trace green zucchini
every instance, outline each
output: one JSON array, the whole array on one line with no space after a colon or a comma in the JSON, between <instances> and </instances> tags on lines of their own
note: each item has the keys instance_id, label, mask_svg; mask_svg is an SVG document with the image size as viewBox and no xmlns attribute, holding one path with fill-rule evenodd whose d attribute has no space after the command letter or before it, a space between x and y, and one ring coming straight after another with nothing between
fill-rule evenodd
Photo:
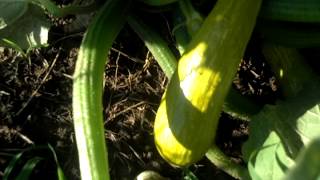
<instances>
[{"instance_id":1,"label":"green zucchini","mask_svg":"<svg viewBox=\"0 0 320 180\"><path fill-rule=\"evenodd\" d=\"M262 5L260 13L260 17L267 19L274 20L284 21L297 22L320 22L320 4L319 0L265 0Z\"/></svg>"},{"instance_id":2,"label":"green zucchini","mask_svg":"<svg viewBox=\"0 0 320 180\"><path fill-rule=\"evenodd\" d=\"M267 42L292 48L303 48L318 47L320 44L320 24L316 23L293 23L277 21L261 21L261 19L257 25L257 28L263 39Z\"/></svg>"},{"instance_id":3,"label":"green zucchini","mask_svg":"<svg viewBox=\"0 0 320 180\"><path fill-rule=\"evenodd\" d=\"M139 0L148 5L155 6L162 6L170 4L179 1L177 0Z\"/></svg>"},{"instance_id":4,"label":"green zucchini","mask_svg":"<svg viewBox=\"0 0 320 180\"><path fill-rule=\"evenodd\" d=\"M292 48L288 48L277 45L272 44L268 44L264 43L262 47L262 51L267 62L270 66L276 77L279 81L281 90L285 98L294 97L309 84L317 81L316 76L312 70L312 68L308 65L303 57L298 51L297 49Z\"/></svg>"},{"instance_id":5,"label":"green zucchini","mask_svg":"<svg viewBox=\"0 0 320 180\"><path fill-rule=\"evenodd\" d=\"M170 163L179 166L187 166L197 161L204 156L214 140L219 117L223 103L238 67L248 41L253 30L260 6L261 0L219 0L214 8L205 20L203 24L190 43L186 53L182 56L179 62L178 67L171 80L163 97L157 113L154 126L155 142L157 148L161 156Z\"/></svg>"},{"instance_id":6,"label":"green zucchini","mask_svg":"<svg viewBox=\"0 0 320 180\"><path fill-rule=\"evenodd\" d=\"M113 42L124 25L126 21L127 14L131 1L123 0L109 0L96 15L96 16L92 23L89 27L82 41L77 60L76 65L73 82L73 111L74 125L78 151L81 174L81 178L86 180L90 179L99 180L109 179L107 153L106 149L104 128L103 121L102 93L103 91L103 76L109 49L110 49Z\"/></svg>"}]
</instances>

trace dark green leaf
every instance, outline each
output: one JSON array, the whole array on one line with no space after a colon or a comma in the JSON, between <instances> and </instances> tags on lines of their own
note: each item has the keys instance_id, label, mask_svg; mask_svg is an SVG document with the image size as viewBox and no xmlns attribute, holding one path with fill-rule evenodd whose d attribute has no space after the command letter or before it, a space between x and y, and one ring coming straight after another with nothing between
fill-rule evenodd
<instances>
[{"instance_id":1,"label":"dark green leaf","mask_svg":"<svg viewBox=\"0 0 320 180\"><path fill-rule=\"evenodd\" d=\"M58 161L58 159L53 147L49 144L48 143L48 148L49 148L54 158L55 162L57 166L57 172L58 180L64 180L66 179L64 175L63 171Z\"/></svg>"},{"instance_id":2,"label":"dark green leaf","mask_svg":"<svg viewBox=\"0 0 320 180\"><path fill-rule=\"evenodd\" d=\"M314 86L307 87L294 98L286 101L280 101L275 105L266 105L261 112L252 119L250 126L250 136L243 149L244 157L248 162L250 175L259 179L278 179L284 175L284 172L294 164L294 160L302 147L318 136L320 136L320 98L318 94L320 91L320 87L316 81Z\"/></svg>"},{"instance_id":3,"label":"dark green leaf","mask_svg":"<svg viewBox=\"0 0 320 180\"><path fill-rule=\"evenodd\" d=\"M3 1L0 1L0 10L1 8L0 15L0 29L2 29L6 27L14 22L18 19L26 12L28 3L25 1L17 0L5 1L1 0Z\"/></svg>"},{"instance_id":4,"label":"dark green leaf","mask_svg":"<svg viewBox=\"0 0 320 180\"><path fill-rule=\"evenodd\" d=\"M320 178L320 153L319 155L320 149L320 138L317 138L308 145L306 147L298 156L296 162L297 162L295 166L289 171L285 178L285 180L299 180L303 179L308 180L315 180L315 179L319 180Z\"/></svg>"},{"instance_id":5,"label":"dark green leaf","mask_svg":"<svg viewBox=\"0 0 320 180\"><path fill-rule=\"evenodd\" d=\"M4 172L3 179L5 180L9 179L9 177L14 168L15 168L16 164L18 164L21 160L21 158L23 154L23 152L19 153L12 158L10 162L6 168Z\"/></svg>"},{"instance_id":6,"label":"dark green leaf","mask_svg":"<svg viewBox=\"0 0 320 180\"><path fill-rule=\"evenodd\" d=\"M50 24L44 13L42 8L33 4L29 4L27 9L23 15L8 26L0 30L0 45L6 45L2 39L7 39L15 44L17 44L20 48L25 49L29 49L45 45L47 43L48 35L49 28Z\"/></svg>"},{"instance_id":7,"label":"dark green leaf","mask_svg":"<svg viewBox=\"0 0 320 180\"><path fill-rule=\"evenodd\" d=\"M33 158L28 160L23 167L16 179L17 180L24 180L29 179L29 177L36 166L42 159L43 161L43 158L39 157L35 157Z\"/></svg>"},{"instance_id":8,"label":"dark green leaf","mask_svg":"<svg viewBox=\"0 0 320 180\"><path fill-rule=\"evenodd\" d=\"M187 168L184 170L184 174L185 174L183 179L186 180L198 180L198 179L194 173Z\"/></svg>"}]
</instances>

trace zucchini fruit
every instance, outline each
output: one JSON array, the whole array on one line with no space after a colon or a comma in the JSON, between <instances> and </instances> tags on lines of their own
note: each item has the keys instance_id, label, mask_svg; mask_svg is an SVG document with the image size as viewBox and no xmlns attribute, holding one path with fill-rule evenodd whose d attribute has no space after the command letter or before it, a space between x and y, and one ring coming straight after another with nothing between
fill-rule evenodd
<instances>
[{"instance_id":1,"label":"zucchini fruit","mask_svg":"<svg viewBox=\"0 0 320 180\"><path fill-rule=\"evenodd\" d=\"M103 76L109 49L110 49L116 37L126 22L127 13L130 5L130 1L124 0L109 0L96 15L96 16L92 23L89 27L82 41L77 59L73 82L73 111L74 125L78 151L81 174L81 178L86 180L91 179L98 180L109 179L108 167L103 120L102 96L103 88Z\"/></svg>"},{"instance_id":2,"label":"zucchini fruit","mask_svg":"<svg viewBox=\"0 0 320 180\"><path fill-rule=\"evenodd\" d=\"M266 42L292 48L303 48L318 47L320 44L320 25L317 23L294 23L279 21L259 21L258 25L257 23L257 28L262 37Z\"/></svg>"},{"instance_id":3,"label":"zucchini fruit","mask_svg":"<svg viewBox=\"0 0 320 180\"><path fill-rule=\"evenodd\" d=\"M146 4L152 6L162 6L170 4L179 1L177 0L139 0Z\"/></svg>"},{"instance_id":4,"label":"zucchini fruit","mask_svg":"<svg viewBox=\"0 0 320 180\"><path fill-rule=\"evenodd\" d=\"M273 20L283 21L296 22L300 22L319 23L320 21L320 4L319 0L265 0L267 1L263 1L263 2L259 16L266 19Z\"/></svg>"},{"instance_id":5,"label":"zucchini fruit","mask_svg":"<svg viewBox=\"0 0 320 180\"><path fill-rule=\"evenodd\" d=\"M312 84L317 81L316 76L311 68L306 62L304 58L297 49L284 47L278 45L266 43L262 47L262 51L267 62L271 68L274 73L280 84L280 88L284 97L288 98L297 96L299 92L303 90L308 84Z\"/></svg>"},{"instance_id":6,"label":"zucchini fruit","mask_svg":"<svg viewBox=\"0 0 320 180\"><path fill-rule=\"evenodd\" d=\"M156 146L161 156L171 164L179 166L187 166L197 161L204 156L214 140L219 117L223 103L231 84L249 39L254 27L261 3L261 0L218 0L218 2L205 20L203 24L190 43L186 51L179 61L178 68L175 72L164 94L156 116L154 127L155 141Z\"/></svg>"}]
</instances>

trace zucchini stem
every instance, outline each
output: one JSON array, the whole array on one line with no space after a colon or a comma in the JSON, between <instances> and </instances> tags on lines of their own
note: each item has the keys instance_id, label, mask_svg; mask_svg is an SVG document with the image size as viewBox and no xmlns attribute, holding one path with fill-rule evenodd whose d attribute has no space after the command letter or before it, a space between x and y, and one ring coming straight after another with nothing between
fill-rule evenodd
<instances>
[{"instance_id":1,"label":"zucchini stem","mask_svg":"<svg viewBox=\"0 0 320 180\"><path fill-rule=\"evenodd\" d=\"M147 47L151 52L162 69L168 78L170 80L177 66L177 60L172 52L168 46L168 45L165 40L163 40L159 34L158 34L152 29L140 20L139 18L132 14L132 15L128 17L128 22L130 26L138 35L144 42Z\"/></svg>"},{"instance_id":2,"label":"zucchini stem","mask_svg":"<svg viewBox=\"0 0 320 180\"><path fill-rule=\"evenodd\" d=\"M102 104L103 81L105 66L108 56L108 52L118 34L124 25L131 2L126 0L109 0L96 15L92 23L89 27L82 41L77 59L73 82L73 112L74 126L78 152L81 175L81 179L86 180L109 180L109 172L107 150L105 140L105 133L103 121L103 108Z\"/></svg>"},{"instance_id":3,"label":"zucchini stem","mask_svg":"<svg viewBox=\"0 0 320 180\"><path fill-rule=\"evenodd\" d=\"M185 17L186 21L187 29L188 29L188 33L192 36L194 36L200 28L203 22L203 19L199 12L195 10L190 0L179 0L179 6L181 11Z\"/></svg>"},{"instance_id":4,"label":"zucchini stem","mask_svg":"<svg viewBox=\"0 0 320 180\"><path fill-rule=\"evenodd\" d=\"M213 145L208 151L206 154L206 157L216 166L220 169L221 169L228 174L233 177L237 179L241 179L246 180L251 179L248 172L247 168L244 167L234 162L231 158L227 156L215 145Z\"/></svg>"}]
</instances>

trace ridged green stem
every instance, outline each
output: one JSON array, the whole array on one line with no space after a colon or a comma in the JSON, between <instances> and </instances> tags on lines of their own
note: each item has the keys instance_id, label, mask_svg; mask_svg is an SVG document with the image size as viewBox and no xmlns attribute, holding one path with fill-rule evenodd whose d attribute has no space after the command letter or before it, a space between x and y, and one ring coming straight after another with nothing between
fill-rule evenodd
<instances>
[{"instance_id":1,"label":"ridged green stem","mask_svg":"<svg viewBox=\"0 0 320 180\"><path fill-rule=\"evenodd\" d=\"M179 0L179 6L181 11L185 17L186 19L186 24L188 31L188 33L191 35L189 36L194 36L197 32L201 26L203 22L203 19L199 12L195 10L190 0Z\"/></svg>"},{"instance_id":2,"label":"ridged green stem","mask_svg":"<svg viewBox=\"0 0 320 180\"><path fill-rule=\"evenodd\" d=\"M255 115L260 112L260 110L263 108L263 104L260 104L252 99L252 98L241 95L241 93L233 87L232 86L229 90L226 98L223 105L223 111L233 117L242 120L246 121L250 121L253 115Z\"/></svg>"},{"instance_id":3,"label":"ridged green stem","mask_svg":"<svg viewBox=\"0 0 320 180\"><path fill-rule=\"evenodd\" d=\"M104 71L109 49L110 49L116 37L124 25L126 21L127 14L131 1L125 0L109 0L96 15L92 23L89 27L82 41L77 59L75 71L73 78L73 115L75 132L78 151L81 176L83 180L109 180L109 172L108 161L103 121L103 108L102 103L103 83Z\"/></svg>"},{"instance_id":4,"label":"ridged green stem","mask_svg":"<svg viewBox=\"0 0 320 180\"><path fill-rule=\"evenodd\" d=\"M170 80L177 66L177 61L174 55L168 46L168 44L162 38L159 34L158 34L152 29L140 20L139 18L132 14L128 19L128 22L130 26L138 35L144 42L147 47L150 51L157 61L161 68Z\"/></svg>"},{"instance_id":5,"label":"ridged green stem","mask_svg":"<svg viewBox=\"0 0 320 180\"><path fill-rule=\"evenodd\" d=\"M174 35L175 39L176 46L181 56L182 56L186 49L191 39L191 38L188 32L186 24L186 19L178 5L177 4L176 11L173 12L173 18L172 16L173 22L173 26L172 34Z\"/></svg>"},{"instance_id":6,"label":"ridged green stem","mask_svg":"<svg viewBox=\"0 0 320 180\"><path fill-rule=\"evenodd\" d=\"M250 179L249 173L247 169L231 160L230 157L226 156L217 146L213 145L208 151L206 154L206 157L216 166L220 169L221 169L231 176L237 179L241 179L246 180Z\"/></svg>"}]
</instances>

